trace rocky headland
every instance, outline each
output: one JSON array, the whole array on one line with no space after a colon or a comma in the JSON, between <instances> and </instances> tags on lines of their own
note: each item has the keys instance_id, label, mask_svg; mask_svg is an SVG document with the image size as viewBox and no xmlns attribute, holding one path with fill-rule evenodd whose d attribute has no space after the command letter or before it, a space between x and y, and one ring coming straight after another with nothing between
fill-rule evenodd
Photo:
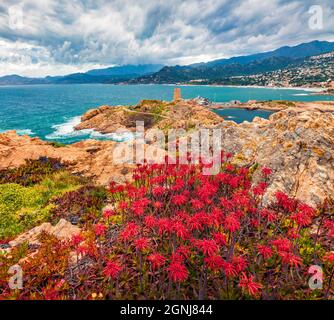
<instances>
[{"instance_id":1,"label":"rocky headland","mask_svg":"<svg viewBox=\"0 0 334 320\"><path fill-rule=\"evenodd\" d=\"M269 108L274 111L278 104L280 111L271 115L268 120L256 118L251 122L246 122L238 124L232 121L226 121L208 109L197 104L193 101L183 101L172 103L157 101L144 101L136 107L112 107L104 106L87 112L82 118L82 122L77 126L77 130L90 128L103 133L115 132L118 128L128 131L133 131L137 120L144 121L146 127L163 129L178 128L190 129L208 127L222 128L222 148L234 154L234 161L239 164L251 166L255 164L272 168L274 172L272 177L268 195L272 194L276 190L281 190L312 205L316 205L333 196L334 192L334 114L334 104L325 102L321 103L293 103L286 105L278 102L270 104L261 103L255 105ZM113 159L113 154L116 147L126 143L107 141L88 140L63 147L56 147L37 138L31 138L27 136L20 136L13 132L8 132L0 135L0 169L21 166L26 159L37 159L42 156L61 159L61 161L69 163L73 173L80 174L90 178L95 184L107 185L111 180L122 182L130 178L133 166L129 164L114 164Z\"/></svg>"},{"instance_id":2,"label":"rocky headland","mask_svg":"<svg viewBox=\"0 0 334 320\"><path fill-rule=\"evenodd\" d=\"M99 108L90 110L83 115L81 119L81 123L75 127L76 130L89 129L93 129L104 134L109 133L127 131L135 131L137 121L143 121L146 129L154 128L163 130L183 128L187 130L192 129L196 129L215 126L221 122L222 118L201 105L197 104L195 100L181 100L173 102L167 102L156 100L144 100L136 106L103 106Z\"/></svg>"}]
</instances>

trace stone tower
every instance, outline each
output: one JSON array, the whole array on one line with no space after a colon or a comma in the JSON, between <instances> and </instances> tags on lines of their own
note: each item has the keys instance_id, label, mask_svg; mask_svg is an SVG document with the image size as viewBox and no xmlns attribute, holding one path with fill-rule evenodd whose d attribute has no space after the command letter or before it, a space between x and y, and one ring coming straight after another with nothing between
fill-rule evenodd
<instances>
[{"instance_id":1,"label":"stone tower","mask_svg":"<svg viewBox=\"0 0 334 320\"><path fill-rule=\"evenodd\" d=\"M174 96L173 101L176 102L182 99L181 94L181 89L179 88L175 88L174 91Z\"/></svg>"}]
</instances>

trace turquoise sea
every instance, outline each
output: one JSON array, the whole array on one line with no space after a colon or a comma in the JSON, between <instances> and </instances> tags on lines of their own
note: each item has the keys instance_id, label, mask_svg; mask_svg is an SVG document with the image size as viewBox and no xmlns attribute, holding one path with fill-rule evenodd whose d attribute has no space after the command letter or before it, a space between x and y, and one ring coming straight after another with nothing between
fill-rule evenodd
<instances>
[{"instance_id":1,"label":"turquoise sea","mask_svg":"<svg viewBox=\"0 0 334 320\"><path fill-rule=\"evenodd\" d=\"M70 143L89 138L120 140L126 138L112 135L104 136L90 130L74 131L73 127L80 122L80 116L89 109L104 105L130 105L138 103L141 99L154 99L171 100L174 86L168 85L117 85L87 84L77 85L44 85L22 86L6 86L0 87L0 132L16 129L19 134L27 134L51 141L56 141L64 143ZM181 86L183 98L194 98L200 96L215 102L228 102L232 100L239 100L243 102L250 100L294 100L305 101L334 100L334 96L317 96L303 90L252 88L224 87L194 86ZM221 115L237 122L250 121L256 116L267 118L271 112L234 109L216 111Z\"/></svg>"}]
</instances>

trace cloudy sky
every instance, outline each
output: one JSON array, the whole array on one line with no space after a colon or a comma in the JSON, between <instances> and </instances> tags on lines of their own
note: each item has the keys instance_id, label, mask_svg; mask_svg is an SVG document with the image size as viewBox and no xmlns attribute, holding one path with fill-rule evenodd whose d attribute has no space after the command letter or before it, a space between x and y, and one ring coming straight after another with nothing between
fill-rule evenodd
<instances>
[{"instance_id":1,"label":"cloudy sky","mask_svg":"<svg viewBox=\"0 0 334 320\"><path fill-rule=\"evenodd\" d=\"M113 65L147 63L162 63L167 65L186 64L220 58L271 50L284 45L293 45L316 39L334 41L334 0L192 0L26 0L22 1L10 0L0 0L0 75L15 74L30 76L59 75ZM315 5L319 5L322 12L322 23L308 10Z\"/></svg>"}]
</instances>

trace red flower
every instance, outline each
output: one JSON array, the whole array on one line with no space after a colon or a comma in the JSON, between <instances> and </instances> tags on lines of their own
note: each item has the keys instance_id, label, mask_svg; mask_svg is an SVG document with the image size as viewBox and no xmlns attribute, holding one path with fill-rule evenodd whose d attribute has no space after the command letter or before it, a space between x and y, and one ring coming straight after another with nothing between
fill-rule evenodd
<instances>
[{"instance_id":1,"label":"red flower","mask_svg":"<svg viewBox=\"0 0 334 320\"><path fill-rule=\"evenodd\" d=\"M237 272L233 264L228 262L224 261L223 266L224 271L227 278L233 277L237 276Z\"/></svg>"},{"instance_id":2,"label":"red flower","mask_svg":"<svg viewBox=\"0 0 334 320\"><path fill-rule=\"evenodd\" d=\"M189 221L188 219L188 224L189 228L191 231L198 230L198 231L203 230L204 226L203 221L205 216L205 212L204 215L202 213L198 213L190 217Z\"/></svg>"},{"instance_id":3,"label":"red flower","mask_svg":"<svg viewBox=\"0 0 334 320\"><path fill-rule=\"evenodd\" d=\"M324 222L324 227L328 229L328 236L330 237L334 237L334 221L327 219L325 219Z\"/></svg>"},{"instance_id":4,"label":"red flower","mask_svg":"<svg viewBox=\"0 0 334 320\"><path fill-rule=\"evenodd\" d=\"M123 201L120 201L119 204L119 209L123 211L129 207L127 206L129 206L127 202Z\"/></svg>"},{"instance_id":5,"label":"red flower","mask_svg":"<svg viewBox=\"0 0 334 320\"><path fill-rule=\"evenodd\" d=\"M281 192L276 192L275 196L277 200L278 205L282 207L286 210L290 212L296 211L295 210L296 208L298 203L296 200L292 199L291 199L285 194Z\"/></svg>"},{"instance_id":6,"label":"red flower","mask_svg":"<svg viewBox=\"0 0 334 320\"><path fill-rule=\"evenodd\" d=\"M289 239L285 238L279 238L277 239L272 241L272 243L277 249L277 250L285 252L290 251L292 244Z\"/></svg>"},{"instance_id":7,"label":"red flower","mask_svg":"<svg viewBox=\"0 0 334 320\"><path fill-rule=\"evenodd\" d=\"M147 198L142 198L142 199L135 201L132 204L132 209L136 216L137 215L143 215L145 211L146 208L150 202Z\"/></svg>"},{"instance_id":8,"label":"red flower","mask_svg":"<svg viewBox=\"0 0 334 320\"><path fill-rule=\"evenodd\" d=\"M260 216L263 218L268 220L268 222L275 222L273 221L277 220L277 215L274 211L270 210L269 210L265 208L260 211Z\"/></svg>"},{"instance_id":9,"label":"red flower","mask_svg":"<svg viewBox=\"0 0 334 320\"><path fill-rule=\"evenodd\" d=\"M241 271L245 270L248 264L248 263L243 257L239 256L236 256L232 258L232 262L235 267L235 268L237 272L241 272Z\"/></svg>"},{"instance_id":10,"label":"red flower","mask_svg":"<svg viewBox=\"0 0 334 320\"><path fill-rule=\"evenodd\" d=\"M201 200L195 199L191 199L190 202L192 206L195 210L201 210L204 206L203 202L199 201Z\"/></svg>"},{"instance_id":11,"label":"red flower","mask_svg":"<svg viewBox=\"0 0 334 320\"><path fill-rule=\"evenodd\" d=\"M169 278L174 282L184 282L188 277L188 271L184 264L181 263L177 261L172 261L168 268Z\"/></svg>"},{"instance_id":12,"label":"red flower","mask_svg":"<svg viewBox=\"0 0 334 320\"><path fill-rule=\"evenodd\" d=\"M188 201L188 197L187 197L184 195L176 195L172 197L172 203L176 204L174 205L179 205L179 206L184 204Z\"/></svg>"},{"instance_id":13,"label":"red flower","mask_svg":"<svg viewBox=\"0 0 334 320\"><path fill-rule=\"evenodd\" d=\"M155 227L157 223L157 219L153 216L151 215L147 215L149 216L145 216L144 221L145 225L149 228L151 228Z\"/></svg>"},{"instance_id":14,"label":"red flower","mask_svg":"<svg viewBox=\"0 0 334 320\"><path fill-rule=\"evenodd\" d=\"M260 254L266 259L268 259L272 257L273 253L271 247L270 247L263 245L258 245L257 247Z\"/></svg>"},{"instance_id":15,"label":"red flower","mask_svg":"<svg viewBox=\"0 0 334 320\"><path fill-rule=\"evenodd\" d=\"M260 183L253 188L253 194L256 196L261 196L265 194L267 188L267 184L262 182Z\"/></svg>"},{"instance_id":16,"label":"red flower","mask_svg":"<svg viewBox=\"0 0 334 320\"><path fill-rule=\"evenodd\" d=\"M272 174L272 170L270 168L264 167L262 169L262 174L266 177Z\"/></svg>"},{"instance_id":17,"label":"red flower","mask_svg":"<svg viewBox=\"0 0 334 320\"><path fill-rule=\"evenodd\" d=\"M182 256L187 259L188 259L191 253L191 251L189 247L184 245L182 245L178 247L176 251L176 254L178 254Z\"/></svg>"},{"instance_id":18,"label":"red flower","mask_svg":"<svg viewBox=\"0 0 334 320\"><path fill-rule=\"evenodd\" d=\"M165 264L166 259L163 255L156 253L154 253L150 255L149 254L148 259L151 263L154 270L160 268Z\"/></svg>"},{"instance_id":19,"label":"red flower","mask_svg":"<svg viewBox=\"0 0 334 320\"><path fill-rule=\"evenodd\" d=\"M182 222L177 221L173 223L172 224L172 230L176 233L177 237L181 238L182 239L188 239L189 237L189 233L185 226L184 226Z\"/></svg>"},{"instance_id":20,"label":"red flower","mask_svg":"<svg viewBox=\"0 0 334 320\"><path fill-rule=\"evenodd\" d=\"M98 236L104 236L107 228L106 227L104 224L99 223L99 224L94 225L94 231L97 237Z\"/></svg>"},{"instance_id":21,"label":"red flower","mask_svg":"<svg viewBox=\"0 0 334 320\"><path fill-rule=\"evenodd\" d=\"M198 240L196 241L196 245L205 255L210 256L217 253L219 250L219 248L215 240L204 239L202 240Z\"/></svg>"},{"instance_id":22,"label":"red flower","mask_svg":"<svg viewBox=\"0 0 334 320\"><path fill-rule=\"evenodd\" d=\"M108 219L110 217L116 214L115 213L113 210L109 209L105 209L103 212L103 214L104 218Z\"/></svg>"},{"instance_id":23,"label":"red flower","mask_svg":"<svg viewBox=\"0 0 334 320\"><path fill-rule=\"evenodd\" d=\"M124 229L120 234L120 238L125 241L129 240L138 234L139 230L139 226L132 222L130 223L128 223Z\"/></svg>"},{"instance_id":24,"label":"red flower","mask_svg":"<svg viewBox=\"0 0 334 320\"><path fill-rule=\"evenodd\" d=\"M226 167L226 171L232 171L230 172L234 171L235 167L231 164L227 164Z\"/></svg>"},{"instance_id":25,"label":"red flower","mask_svg":"<svg viewBox=\"0 0 334 320\"><path fill-rule=\"evenodd\" d=\"M166 218L162 218L158 220L157 223L159 230L159 234L162 235L166 232L167 233L171 233L172 229L172 224L170 219Z\"/></svg>"},{"instance_id":26,"label":"red flower","mask_svg":"<svg viewBox=\"0 0 334 320\"><path fill-rule=\"evenodd\" d=\"M135 241L135 246L137 250L142 251L143 251L149 248L150 243L150 239L146 238L140 238L136 240Z\"/></svg>"},{"instance_id":27,"label":"red flower","mask_svg":"<svg viewBox=\"0 0 334 320\"><path fill-rule=\"evenodd\" d=\"M330 264L334 264L334 252L332 251L330 252L328 252L323 258L323 260L329 262Z\"/></svg>"},{"instance_id":28,"label":"red flower","mask_svg":"<svg viewBox=\"0 0 334 320\"><path fill-rule=\"evenodd\" d=\"M212 255L210 256L205 258L204 260L205 262L212 271L219 271L223 268L224 262L223 258L219 255Z\"/></svg>"},{"instance_id":29,"label":"red flower","mask_svg":"<svg viewBox=\"0 0 334 320\"><path fill-rule=\"evenodd\" d=\"M291 215L291 219L295 221L298 225L302 227L310 225L312 221L311 218L305 215L301 212L297 212Z\"/></svg>"},{"instance_id":30,"label":"red flower","mask_svg":"<svg viewBox=\"0 0 334 320\"><path fill-rule=\"evenodd\" d=\"M112 261L108 261L106 266L103 271L103 272L106 276L111 278L116 279L123 268L122 267L120 264Z\"/></svg>"},{"instance_id":31,"label":"red flower","mask_svg":"<svg viewBox=\"0 0 334 320\"><path fill-rule=\"evenodd\" d=\"M84 241L84 237L80 234L76 234L78 235L73 235L71 239L71 241L72 245L76 247L77 246Z\"/></svg>"},{"instance_id":32,"label":"red flower","mask_svg":"<svg viewBox=\"0 0 334 320\"><path fill-rule=\"evenodd\" d=\"M247 277L248 276L244 273L242 273L241 278L239 283L239 287L247 291L249 295L254 296L254 297L257 296L260 290L263 286L260 284L253 281L254 277L255 276L251 276Z\"/></svg>"},{"instance_id":33,"label":"red flower","mask_svg":"<svg viewBox=\"0 0 334 320\"><path fill-rule=\"evenodd\" d=\"M228 231L233 232L234 232L240 229L240 222L238 218L237 218L235 213L230 213L230 214L226 216L224 226Z\"/></svg>"},{"instance_id":34,"label":"red flower","mask_svg":"<svg viewBox=\"0 0 334 320\"><path fill-rule=\"evenodd\" d=\"M160 196L164 194L166 192L166 188L162 186L158 186L154 188L153 187L152 194L156 196Z\"/></svg>"},{"instance_id":35,"label":"red flower","mask_svg":"<svg viewBox=\"0 0 334 320\"><path fill-rule=\"evenodd\" d=\"M279 252L280 257L282 258L282 262L283 264L287 264L293 267L297 268L303 265L302 260L300 257L296 256L292 253L288 252Z\"/></svg>"},{"instance_id":36,"label":"red flower","mask_svg":"<svg viewBox=\"0 0 334 320\"><path fill-rule=\"evenodd\" d=\"M221 233L213 233L213 237L217 244L221 245L222 246L226 246L227 244L227 239L226 235L225 235Z\"/></svg>"},{"instance_id":37,"label":"red flower","mask_svg":"<svg viewBox=\"0 0 334 320\"><path fill-rule=\"evenodd\" d=\"M154 208L159 209L161 209L163 207L163 203L159 201L155 201L153 204Z\"/></svg>"},{"instance_id":38,"label":"red flower","mask_svg":"<svg viewBox=\"0 0 334 320\"><path fill-rule=\"evenodd\" d=\"M292 229L289 229L288 233L288 237L291 239L298 239L300 236L299 232L298 234L298 229L294 228L290 228Z\"/></svg>"},{"instance_id":39,"label":"red flower","mask_svg":"<svg viewBox=\"0 0 334 320\"><path fill-rule=\"evenodd\" d=\"M185 185L184 181L183 180L183 179L178 178L177 180L176 178L174 185L170 188L174 191L180 191Z\"/></svg>"}]
</instances>

